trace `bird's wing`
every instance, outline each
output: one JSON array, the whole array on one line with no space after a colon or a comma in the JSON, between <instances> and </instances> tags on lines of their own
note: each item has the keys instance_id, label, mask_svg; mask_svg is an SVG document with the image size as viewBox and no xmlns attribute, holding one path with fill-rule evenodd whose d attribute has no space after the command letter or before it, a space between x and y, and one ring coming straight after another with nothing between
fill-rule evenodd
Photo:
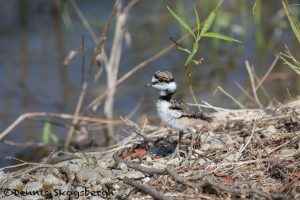
<instances>
[{"instance_id":1,"label":"bird's wing","mask_svg":"<svg viewBox=\"0 0 300 200\"><path fill-rule=\"evenodd\" d=\"M198 119L204 120L209 122L212 121L212 117L211 117L207 115L203 112L197 111L197 112L192 110L188 105L182 102L178 101L172 100L170 105L169 108L173 110L177 110L181 112L181 117L186 117Z\"/></svg>"}]
</instances>

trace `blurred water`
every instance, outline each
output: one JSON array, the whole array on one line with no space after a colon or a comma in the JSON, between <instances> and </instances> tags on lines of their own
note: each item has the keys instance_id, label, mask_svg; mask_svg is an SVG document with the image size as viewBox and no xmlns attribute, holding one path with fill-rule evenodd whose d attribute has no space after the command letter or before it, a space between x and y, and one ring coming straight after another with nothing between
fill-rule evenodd
<instances>
[{"instance_id":1,"label":"blurred water","mask_svg":"<svg viewBox=\"0 0 300 200\"><path fill-rule=\"evenodd\" d=\"M80 90L81 78L81 55L75 57L67 67L62 65L64 59L68 52L81 47L81 36L85 35L86 59L88 64L93 51L94 45L92 40L75 15L70 5L63 1L27 0L2 0L0 10L0 93L1 97L0 106L0 130L2 131L22 113L40 111L70 113L74 112ZM205 59L200 66L192 68L194 90L199 99L208 101L214 105L231 108L236 107L233 102L220 93L212 94L219 85L241 101L245 101L245 96L235 84L235 80L248 90L250 85L244 63L246 59L254 65L257 74L261 77L271 64L274 58L274 54L284 49L286 43L295 55L299 55L299 46L280 7L280 3L262 1L262 12L261 30L253 24L252 4L240 6L239 1L232 1L217 15L217 23L221 25L215 29L242 40L243 44L235 44L219 41L219 44L208 39L201 41L199 56ZM166 10L167 5L189 11L184 13L191 22L193 17L191 1L176 1L143 1L139 3L132 9L128 24L128 29L132 42L130 47L124 47L119 75L124 74L134 66L163 48L171 44L169 37L177 37L181 34L175 21ZM142 114L155 114L153 102L156 97L156 90L144 90L144 84L150 80L153 72L159 69L167 69L173 72L179 84L179 90L176 97L188 102L192 102L184 75L183 67L185 55L174 48L171 53L149 65L136 73L118 87L115 104L115 118L128 115L143 96L145 100L133 119L137 120ZM299 78L279 62L274 71L289 79L276 79L267 81L265 85L271 99L286 100L290 98L287 94L287 88L293 97L297 95ZM107 19L113 4L112 0L92 0L88 1L78 0L78 5L98 35ZM43 123L26 121L11 132L5 139L11 141L23 143L30 141L39 142ZM28 154L28 149L5 144L1 140L0 147L0 167L11 163L3 158L7 156L14 156L19 153ZM106 80L102 75L100 80L89 89L85 104L89 103L99 92ZM264 39L263 49L255 40L258 29L262 32ZM65 139L66 129L58 128L54 130L60 138ZM108 33L107 52L111 43L113 32L113 27ZM209 9L201 9L201 16L208 16ZM202 1L201 6L205 7L210 6ZM58 6L62 6L63 12L58 12ZM265 106L269 100L263 99Z\"/></svg>"}]
</instances>

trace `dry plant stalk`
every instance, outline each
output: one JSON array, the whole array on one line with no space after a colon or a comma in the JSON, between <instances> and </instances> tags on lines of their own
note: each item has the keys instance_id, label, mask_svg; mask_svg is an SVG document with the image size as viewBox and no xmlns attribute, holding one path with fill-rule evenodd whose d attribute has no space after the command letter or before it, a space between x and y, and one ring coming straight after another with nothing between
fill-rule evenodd
<instances>
[{"instance_id":1,"label":"dry plant stalk","mask_svg":"<svg viewBox=\"0 0 300 200\"><path fill-rule=\"evenodd\" d=\"M105 67L107 76L107 88L111 88L108 91L104 106L104 112L105 116L109 119L113 118L114 101L114 97L116 90L116 85L120 63L122 50L122 44L124 39L125 31L125 26L127 21L130 8L138 1L136 0L129 2L129 4L122 10L121 2L117 7L116 22L116 24L113 42L109 59L108 63ZM114 130L112 125L108 125L108 144L112 144L115 139L115 137Z\"/></svg>"}]
</instances>

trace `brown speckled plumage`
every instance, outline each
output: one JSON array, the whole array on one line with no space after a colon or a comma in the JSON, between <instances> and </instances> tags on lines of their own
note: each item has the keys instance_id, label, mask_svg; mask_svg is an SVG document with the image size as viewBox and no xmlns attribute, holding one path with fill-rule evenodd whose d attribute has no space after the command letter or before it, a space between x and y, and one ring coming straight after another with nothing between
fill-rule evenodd
<instances>
[{"instance_id":1,"label":"brown speckled plumage","mask_svg":"<svg viewBox=\"0 0 300 200\"><path fill-rule=\"evenodd\" d=\"M174 78L172 74L168 71L156 71L154 75L154 77L158 79L159 81L168 83L174 81Z\"/></svg>"},{"instance_id":2,"label":"brown speckled plumage","mask_svg":"<svg viewBox=\"0 0 300 200\"><path fill-rule=\"evenodd\" d=\"M210 122L212 121L212 117L207 116L204 112L197 111L193 111L188 105L182 102L178 101L171 100L171 104L169 108L171 109L178 110L182 113L181 117L186 117L191 118L204 120L208 122Z\"/></svg>"}]
</instances>

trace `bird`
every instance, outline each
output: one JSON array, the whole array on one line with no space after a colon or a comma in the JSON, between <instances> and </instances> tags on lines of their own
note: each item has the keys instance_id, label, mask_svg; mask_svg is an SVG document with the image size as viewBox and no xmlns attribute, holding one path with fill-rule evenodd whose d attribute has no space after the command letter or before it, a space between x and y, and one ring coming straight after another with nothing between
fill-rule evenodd
<instances>
[{"instance_id":1,"label":"bird","mask_svg":"<svg viewBox=\"0 0 300 200\"><path fill-rule=\"evenodd\" d=\"M175 81L174 77L171 72L167 71L156 71L154 74L150 83L145 85L159 90L159 96L156 102L156 107L157 113L160 119L169 127L179 131L179 138L173 157L180 157L180 145L182 137L185 132L189 132L192 136L192 140L189 148L188 159L192 156L192 150L195 140L196 135L195 126L202 126L207 125L212 122L213 118L201 111L195 111L190 108L186 103L179 101L173 100L172 97L175 93L177 89L177 85Z\"/></svg>"}]
</instances>

